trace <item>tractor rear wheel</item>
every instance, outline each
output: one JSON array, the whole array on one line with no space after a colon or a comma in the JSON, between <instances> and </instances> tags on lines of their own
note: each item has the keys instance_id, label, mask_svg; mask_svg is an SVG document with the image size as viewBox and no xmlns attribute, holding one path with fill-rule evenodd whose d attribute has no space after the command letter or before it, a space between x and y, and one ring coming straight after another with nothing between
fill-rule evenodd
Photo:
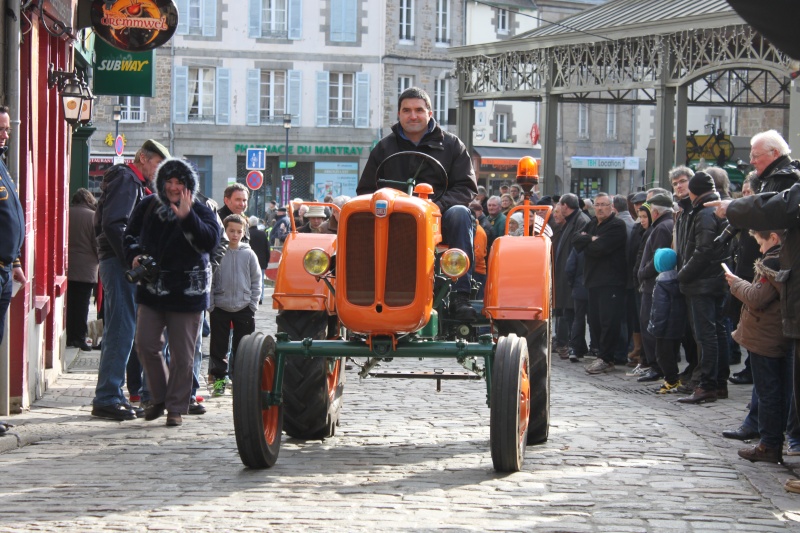
<instances>
[{"instance_id":1,"label":"tractor rear wheel","mask_svg":"<svg viewBox=\"0 0 800 533\"><path fill-rule=\"evenodd\" d=\"M242 338L237 350L237 371L234 376L233 414L236 442L240 457L244 465L251 468L267 468L273 466L277 459L280 447L283 418L282 405L273 405L266 408L263 404L264 393L273 392L275 376L277 371L274 339L258 332Z\"/></svg>"},{"instance_id":2,"label":"tractor rear wheel","mask_svg":"<svg viewBox=\"0 0 800 533\"><path fill-rule=\"evenodd\" d=\"M527 440L527 444L539 444L547 441L549 434L550 402L550 367L551 359L550 326L548 322L541 322L540 326L527 334L526 338L530 362L530 369L529 376L531 387L531 398L530 415Z\"/></svg>"},{"instance_id":3,"label":"tractor rear wheel","mask_svg":"<svg viewBox=\"0 0 800 533\"><path fill-rule=\"evenodd\" d=\"M521 469L524 459L530 413L530 383L528 378L529 362L527 347L523 339L512 334L507 337L500 337L493 357L490 402L490 443L492 460L495 470L499 472L515 472Z\"/></svg>"},{"instance_id":4,"label":"tractor rear wheel","mask_svg":"<svg viewBox=\"0 0 800 533\"><path fill-rule=\"evenodd\" d=\"M341 358L335 358L288 356L285 361L283 381L284 413L284 429L289 437L308 440L322 439L334 436L335 430L339 423L345 375ZM328 327L328 314L323 311L289 311L285 310L280 312L277 320L278 330L287 332L291 340L297 341L309 338L316 340L325 340Z\"/></svg>"}]
</instances>

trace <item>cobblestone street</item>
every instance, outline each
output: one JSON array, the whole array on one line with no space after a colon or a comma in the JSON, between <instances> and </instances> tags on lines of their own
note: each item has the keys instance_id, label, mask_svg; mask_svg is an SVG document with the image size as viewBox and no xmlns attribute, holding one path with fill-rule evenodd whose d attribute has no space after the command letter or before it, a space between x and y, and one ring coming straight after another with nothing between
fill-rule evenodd
<instances>
[{"instance_id":1,"label":"cobblestone street","mask_svg":"<svg viewBox=\"0 0 800 533\"><path fill-rule=\"evenodd\" d=\"M800 531L800 496L784 492L782 482L800 472L800 457L785 457L786 465L748 463L735 455L742 443L721 438L720 431L740 425L750 393L750 386L730 386L731 399L698 406L676 404L676 396L653 395L657 384L636 384L619 369L608 375L588 376L580 365L553 358L550 441L528 448L524 470L511 476L494 473L489 450L489 416L483 382L445 381L437 394L433 380L359 379L354 370L348 371L341 424L334 439L306 442L284 438L278 462L271 470L245 470L237 455L229 396L206 399L207 415L185 417L182 428L165 428L163 420L116 423L89 417L96 376L91 369L100 352L76 358L67 374L29 412L9 418L25 447L18 448L13 434L1 438L0 531L393 531L528 531L589 532ZM396 360L382 370L450 369L450 360ZM260 330L274 334L274 312L266 305L257 313Z\"/></svg>"}]
</instances>

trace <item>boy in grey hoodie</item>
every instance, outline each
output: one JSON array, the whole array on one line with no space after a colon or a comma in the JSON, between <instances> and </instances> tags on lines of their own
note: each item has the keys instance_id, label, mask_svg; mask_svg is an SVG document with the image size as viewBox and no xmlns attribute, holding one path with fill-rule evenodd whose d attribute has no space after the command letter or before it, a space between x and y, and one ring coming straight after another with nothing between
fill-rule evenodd
<instances>
[{"instance_id":1,"label":"boy in grey hoodie","mask_svg":"<svg viewBox=\"0 0 800 533\"><path fill-rule=\"evenodd\" d=\"M233 373L235 352L241 339L255 330L254 314L258 307L262 284L262 275L257 256L248 243L242 242L248 222L241 215L231 214L223 220L224 231L229 241L229 246L213 276L210 298L210 353L208 382L212 389L212 396L224 395L228 375ZM233 324L233 338L231 346L231 360L227 361L227 356L231 324Z\"/></svg>"}]
</instances>

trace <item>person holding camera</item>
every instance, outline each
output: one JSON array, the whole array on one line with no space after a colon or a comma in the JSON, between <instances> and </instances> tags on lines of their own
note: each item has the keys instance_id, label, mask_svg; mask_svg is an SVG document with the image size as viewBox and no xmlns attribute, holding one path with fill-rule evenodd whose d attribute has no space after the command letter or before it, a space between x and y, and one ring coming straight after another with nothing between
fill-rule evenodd
<instances>
[{"instance_id":1,"label":"person holding camera","mask_svg":"<svg viewBox=\"0 0 800 533\"><path fill-rule=\"evenodd\" d=\"M179 159L167 159L156 170L156 193L142 200L131 215L125 234L124 243L126 257L132 268L125 274L129 281L138 283L136 294L138 309L136 328L136 346L148 382L152 400L145 409L145 420L154 420L167 412L167 426L182 425L182 415L188 412L191 393L194 350L203 310L208 307L211 272L209 257L219 242L221 230L214 212L195 197L198 187L198 176L188 163ZM165 329L170 340L170 360L168 369L163 354Z\"/></svg>"}]
</instances>

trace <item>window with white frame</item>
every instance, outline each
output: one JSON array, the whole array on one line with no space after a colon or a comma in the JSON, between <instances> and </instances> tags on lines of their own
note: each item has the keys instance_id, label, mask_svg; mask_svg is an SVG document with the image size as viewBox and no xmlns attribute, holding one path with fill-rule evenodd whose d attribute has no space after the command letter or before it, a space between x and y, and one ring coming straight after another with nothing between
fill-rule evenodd
<instances>
[{"instance_id":1,"label":"window with white frame","mask_svg":"<svg viewBox=\"0 0 800 533\"><path fill-rule=\"evenodd\" d=\"M283 124L283 116L286 111L286 71L261 70L260 83L260 102L259 106L260 112L260 124Z\"/></svg>"},{"instance_id":2,"label":"window with white frame","mask_svg":"<svg viewBox=\"0 0 800 533\"><path fill-rule=\"evenodd\" d=\"M505 142L508 138L508 115L505 113L496 113L495 116L495 126L494 130L496 142Z\"/></svg>"},{"instance_id":3,"label":"window with white frame","mask_svg":"<svg viewBox=\"0 0 800 533\"><path fill-rule=\"evenodd\" d=\"M399 38L400 42L414 42L414 0L400 0L399 7Z\"/></svg>"},{"instance_id":4,"label":"window with white frame","mask_svg":"<svg viewBox=\"0 0 800 533\"><path fill-rule=\"evenodd\" d=\"M181 15L178 22L177 33L181 35L191 35L216 37L217 9L217 0L177 0L178 11Z\"/></svg>"},{"instance_id":5,"label":"window with white frame","mask_svg":"<svg viewBox=\"0 0 800 533\"><path fill-rule=\"evenodd\" d=\"M231 74L230 69L218 67L176 65L173 70L173 84L172 99L173 117L174 123L204 123L229 124L231 113Z\"/></svg>"},{"instance_id":6,"label":"window with white frame","mask_svg":"<svg viewBox=\"0 0 800 533\"><path fill-rule=\"evenodd\" d=\"M188 120L191 122L208 122L213 123L215 119L215 69L204 67L190 67L188 71L189 75L188 79L189 89L189 101Z\"/></svg>"},{"instance_id":7,"label":"window with white frame","mask_svg":"<svg viewBox=\"0 0 800 533\"><path fill-rule=\"evenodd\" d=\"M330 126L354 126L354 75L351 73L331 72L329 76L329 113L328 117Z\"/></svg>"},{"instance_id":8,"label":"window with white frame","mask_svg":"<svg viewBox=\"0 0 800 533\"><path fill-rule=\"evenodd\" d=\"M330 0L330 42L357 42L358 15L358 0Z\"/></svg>"},{"instance_id":9,"label":"window with white frame","mask_svg":"<svg viewBox=\"0 0 800 533\"><path fill-rule=\"evenodd\" d=\"M287 0L262 0L262 11L261 36L267 38L287 38Z\"/></svg>"},{"instance_id":10,"label":"window with white frame","mask_svg":"<svg viewBox=\"0 0 800 533\"><path fill-rule=\"evenodd\" d=\"M508 23L509 15L508 10L500 8L498 8L496 18L496 29L497 33L502 34L507 34L509 30L508 31L509 21Z\"/></svg>"},{"instance_id":11,"label":"window with white frame","mask_svg":"<svg viewBox=\"0 0 800 533\"><path fill-rule=\"evenodd\" d=\"M302 38L302 0L247 0L248 37L259 39L285 39L296 40ZM245 14L237 11L236 16L241 17ZM239 10L239 1L235 5Z\"/></svg>"},{"instance_id":12,"label":"window with white frame","mask_svg":"<svg viewBox=\"0 0 800 533\"><path fill-rule=\"evenodd\" d=\"M194 166L199 178L198 181L199 192L210 198L213 194L212 185L212 156L208 156L186 155L185 158Z\"/></svg>"},{"instance_id":13,"label":"window with white frame","mask_svg":"<svg viewBox=\"0 0 800 533\"><path fill-rule=\"evenodd\" d=\"M121 107L120 122L138 123L147 121L147 114L144 108L144 97L134 96L118 96L118 103Z\"/></svg>"},{"instance_id":14,"label":"window with white frame","mask_svg":"<svg viewBox=\"0 0 800 533\"><path fill-rule=\"evenodd\" d=\"M446 79L435 79L434 102L433 101L434 110L434 117L440 125L448 125L448 80Z\"/></svg>"},{"instance_id":15,"label":"window with white frame","mask_svg":"<svg viewBox=\"0 0 800 533\"><path fill-rule=\"evenodd\" d=\"M450 0L437 0L436 9L436 17L435 40L437 44L450 44Z\"/></svg>"},{"instance_id":16,"label":"window with white frame","mask_svg":"<svg viewBox=\"0 0 800 533\"><path fill-rule=\"evenodd\" d=\"M606 134L606 137L610 139L616 139L617 135L617 107L610 103L607 107Z\"/></svg>"},{"instance_id":17,"label":"window with white frame","mask_svg":"<svg viewBox=\"0 0 800 533\"><path fill-rule=\"evenodd\" d=\"M404 91L413 86L413 76L399 76L398 79L398 96L404 92Z\"/></svg>"},{"instance_id":18,"label":"window with white frame","mask_svg":"<svg viewBox=\"0 0 800 533\"><path fill-rule=\"evenodd\" d=\"M578 105L578 138L583 139L589 139L589 108L588 104L582 103Z\"/></svg>"}]
</instances>

